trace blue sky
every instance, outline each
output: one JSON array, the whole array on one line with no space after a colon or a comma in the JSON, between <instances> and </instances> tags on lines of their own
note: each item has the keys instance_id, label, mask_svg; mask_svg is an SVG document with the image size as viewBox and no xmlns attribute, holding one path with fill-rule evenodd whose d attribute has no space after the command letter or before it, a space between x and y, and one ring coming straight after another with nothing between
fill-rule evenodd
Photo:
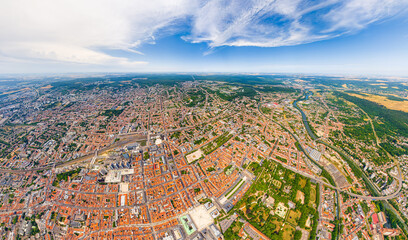
<instances>
[{"instance_id":1,"label":"blue sky","mask_svg":"<svg viewBox=\"0 0 408 240\"><path fill-rule=\"evenodd\" d=\"M234 1L212 0L117 0L90 0L86 1L72 0L14 0L0 2L0 73L97 72L250 72L367 75L383 75L408 76L408 0L238 0Z\"/></svg>"}]
</instances>

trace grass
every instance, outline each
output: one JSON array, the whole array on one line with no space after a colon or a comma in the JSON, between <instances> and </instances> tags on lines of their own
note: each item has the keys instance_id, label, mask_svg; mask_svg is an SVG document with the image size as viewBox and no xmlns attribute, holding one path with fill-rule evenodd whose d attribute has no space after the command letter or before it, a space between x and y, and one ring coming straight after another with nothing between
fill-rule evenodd
<instances>
[{"instance_id":1,"label":"grass","mask_svg":"<svg viewBox=\"0 0 408 240\"><path fill-rule=\"evenodd\" d=\"M307 180L302 178L301 180L300 178L299 185L302 189L303 188L304 188L307 182Z\"/></svg>"},{"instance_id":2,"label":"grass","mask_svg":"<svg viewBox=\"0 0 408 240\"><path fill-rule=\"evenodd\" d=\"M283 223L284 222L279 219L275 217L274 217L272 221L272 225L273 224L276 226L274 230L274 232L279 232L280 229Z\"/></svg>"},{"instance_id":3,"label":"grass","mask_svg":"<svg viewBox=\"0 0 408 240\"><path fill-rule=\"evenodd\" d=\"M213 141L209 143L205 146L202 147L202 149L205 155L208 155L217 149L228 141L234 135L227 133L223 133L223 134Z\"/></svg>"},{"instance_id":4,"label":"grass","mask_svg":"<svg viewBox=\"0 0 408 240\"><path fill-rule=\"evenodd\" d=\"M237 185L233 188L224 196L228 197L226 198L229 199L234 195L236 191L238 191L243 184L244 184L244 180L242 178Z\"/></svg>"},{"instance_id":5,"label":"grass","mask_svg":"<svg viewBox=\"0 0 408 240\"><path fill-rule=\"evenodd\" d=\"M282 239L285 240L293 239L295 228L288 224L286 224L283 229Z\"/></svg>"},{"instance_id":6,"label":"grass","mask_svg":"<svg viewBox=\"0 0 408 240\"><path fill-rule=\"evenodd\" d=\"M309 204L312 204L316 202L316 191L315 187L311 187L310 200Z\"/></svg>"},{"instance_id":7,"label":"grass","mask_svg":"<svg viewBox=\"0 0 408 240\"><path fill-rule=\"evenodd\" d=\"M298 211L290 210L287 220L287 222L292 224L296 226L297 226L298 223L297 222L301 216L301 215L300 211L296 210Z\"/></svg>"}]
</instances>

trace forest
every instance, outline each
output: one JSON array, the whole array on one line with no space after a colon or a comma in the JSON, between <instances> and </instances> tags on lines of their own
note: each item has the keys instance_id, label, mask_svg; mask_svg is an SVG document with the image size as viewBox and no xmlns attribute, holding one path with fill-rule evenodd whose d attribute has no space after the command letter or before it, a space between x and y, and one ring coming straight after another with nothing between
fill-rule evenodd
<instances>
[{"instance_id":1,"label":"forest","mask_svg":"<svg viewBox=\"0 0 408 240\"><path fill-rule=\"evenodd\" d=\"M382 138L388 135L400 135L408 138L408 113L403 112L389 109L383 106L373 102L346 94L338 91L333 94L345 99L355 104L365 111L372 119L378 117L382 124L375 123L376 132L379 137Z\"/></svg>"}]
</instances>

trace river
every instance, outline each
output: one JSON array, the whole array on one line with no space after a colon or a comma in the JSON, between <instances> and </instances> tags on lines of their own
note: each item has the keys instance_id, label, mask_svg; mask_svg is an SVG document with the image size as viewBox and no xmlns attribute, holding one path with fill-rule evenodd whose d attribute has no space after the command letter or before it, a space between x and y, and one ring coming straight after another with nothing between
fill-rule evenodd
<instances>
[{"instance_id":1,"label":"river","mask_svg":"<svg viewBox=\"0 0 408 240\"><path fill-rule=\"evenodd\" d=\"M293 106L299 110L302 116L302 120L306 129L307 130L309 135L313 140L317 140L318 138L315 134L310 127L306 114L303 111L297 104L299 101L303 101L308 100L309 96L311 96L313 93L309 91L308 91L304 93L304 95L293 102Z\"/></svg>"}]
</instances>

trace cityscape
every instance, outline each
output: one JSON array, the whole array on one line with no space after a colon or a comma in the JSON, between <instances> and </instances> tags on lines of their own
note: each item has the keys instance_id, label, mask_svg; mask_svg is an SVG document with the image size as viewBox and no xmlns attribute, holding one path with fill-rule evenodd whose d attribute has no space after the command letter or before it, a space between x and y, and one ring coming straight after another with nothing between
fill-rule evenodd
<instances>
[{"instance_id":1,"label":"cityscape","mask_svg":"<svg viewBox=\"0 0 408 240\"><path fill-rule=\"evenodd\" d=\"M346 240L408 240L408 0L233 0L2 0L0 4L0 240Z\"/></svg>"},{"instance_id":2,"label":"cityscape","mask_svg":"<svg viewBox=\"0 0 408 240\"><path fill-rule=\"evenodd\" d=\"M383 108L380 117L372 115L373 107L380 107L376 102L365 100L366 96L391 96L388 101L406 101L408 85L404 82L394 81L384 84L382 79L369 79L363 82L354 79L334 78L327 84L327 77L264 75L176 75L158 74L136 75L127 74L83 78L71 77L61 80L50 79L45 83L26 82L17 90L3 93L1 107L1 205L0 210L1 234L4 238L85 239L244 239L402 239L406 236L408 186L405 180L408 170L406 163L407 150L407 125L389 118L389 114L399 114L406 119L407 113Z\"/></svg>"}]
</instances>

